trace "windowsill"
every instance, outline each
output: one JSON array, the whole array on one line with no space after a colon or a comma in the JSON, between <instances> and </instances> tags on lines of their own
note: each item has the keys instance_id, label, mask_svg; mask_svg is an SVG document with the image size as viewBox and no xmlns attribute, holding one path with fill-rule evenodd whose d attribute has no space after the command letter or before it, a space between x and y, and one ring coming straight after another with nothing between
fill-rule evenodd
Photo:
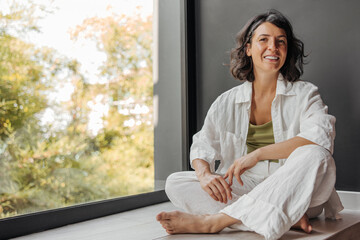
<instances>
[{"instance_id":1,"label":"windowsill","mask_svg":"<svg viewBox=\"0 0 360 240\"><path fill-rule=\"evenodd\" d=\"M178 210L169 202L158 204L92 220L66 226L17 238L15 240L30 240L34 239L41 240L50 239L54 240L67 239L91 240L104 239L125 239L129 240L150 239L203 239L203 235L183 235L169 236L155 219L156 214L162 211L169 211ZM322 216L311 221L315 231L310 235L297 231L290 231L283 236L282 239L327 239L325 238L336 239L340 236L332 237L336 234L342 234L347 231L355 231L349 228L360 221L360 206L357 206L358 200L360 196L360 192L350 192L338 191L345 208L341 213L343 220L339 221L325 221ZM207 235L206 239L218 239L222 235L227 239L264 239L258 234L251 232L233 232L225 230L219 234L211 234ZM360 231L357 226L356 231Z\"/></svg>"},{"instance_id":2,"label":"windowsill","mask_svg":"<svg viewBox=\"0 0 360 240\"><path fill-rule=\"evenodd\" d=\"M360 192L344 191L337 191L341 199L343 205L345 209L352 210L360 211Z\"/></svg>"}]
</instances>

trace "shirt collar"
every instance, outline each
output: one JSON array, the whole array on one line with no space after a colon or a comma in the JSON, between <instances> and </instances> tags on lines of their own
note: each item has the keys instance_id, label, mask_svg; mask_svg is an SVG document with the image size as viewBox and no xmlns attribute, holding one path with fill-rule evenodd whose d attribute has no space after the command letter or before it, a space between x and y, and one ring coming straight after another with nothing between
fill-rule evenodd
<instances>
[{"instance_id":1,"label":"shirt collar","mask_svg":"<svg viewBox=\"0 0 360 240\"><path fill-rule=\"evenodd\" d=\"M284 79L281 73L280 73L277 80L276 95L279 95L292 96L297 94L292 90L292 83ZM239 90L236 97L236 103L240 103L251 102L252 92L252 82L246 81L241 85L242 90L239 89Z\"/></svg>"}]
</instances>

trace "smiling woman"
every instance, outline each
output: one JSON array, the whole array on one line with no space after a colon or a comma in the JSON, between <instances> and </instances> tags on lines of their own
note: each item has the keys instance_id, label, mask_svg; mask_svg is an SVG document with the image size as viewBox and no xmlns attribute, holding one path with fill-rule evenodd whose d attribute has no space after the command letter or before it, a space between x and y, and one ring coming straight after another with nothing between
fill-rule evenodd
<instances>
[{"instance_id":1,"label":"smiling woman","mask_svg":"<svg viewBox=\"0 0 360 240\"><path fill-rule=\"evenodd\" d=\"M283 76L290 81L295 81L302 75L303 71L304 43L294 36L291 25L286 18L276 18L269 16L267 20L260 18L255 18L247 23L242 30L238 33L237 40L237 47L231 51L231 55L230 70L235 79L253 81L255 77L253 72L253 68L251 58L247 57L249 53L249 47L251 48L253 42L260 49L264 49L269 44L269 40L272 45L270 51L281 50L282 55L280 60L284 60L286 62L282 62L280 71ZM274 39L270 39L271 35Z\"/></svg>"},{"instance_id":2,"label":"smiling woman","mask_svg":"<svg viewBox=\"0 0 360 240\"><path fill-rule=\"evenodd\" d=\"M246 48L246 56L251 57L254 71L254 75L255 79L260 77L260 75L266 75L271 78L271 73L277 75L279 71L283 66L285 62L287 54L287 39L286 34L284 29L279 28L275 25L268 22L264 22L253 33L249 43L247 43Z\"/></svg>"},{"instance_id":3,"label":"smiling woman","mask_svg":"<svg viewBox=\"0 0 360 240\"><path fill-rule=\"evenodd\" d=\"M169 198L175 206L181 208L185 212L162 212L157 215L157 219L168 234L189 233L216 233L227 227L239 230L254 231L262 235L268 240L278 239L291 228L296 228L310 234L313 229L308 219L318 216L325 208L326 216L335 219L343 207L334 188L335 180L335 164L332 155L334 149L335 127L335 117L327 113L327 107L322 101L316 86L299 79L302 72L303 57L303 43L294 37L291 25L284 15L274 9L249 19L239 35L236 48L231 55L231 71L234 77L246 82L223 93L212 104L207 114L202 127L193 137L189 161L196 172L177 172L168 177L165 190ZM219 167L214 168L217 161L221 161ZM187 192L194 193L190 197ZM255 146L250 150L249 145Z\"/></svg>"}]
</instances>

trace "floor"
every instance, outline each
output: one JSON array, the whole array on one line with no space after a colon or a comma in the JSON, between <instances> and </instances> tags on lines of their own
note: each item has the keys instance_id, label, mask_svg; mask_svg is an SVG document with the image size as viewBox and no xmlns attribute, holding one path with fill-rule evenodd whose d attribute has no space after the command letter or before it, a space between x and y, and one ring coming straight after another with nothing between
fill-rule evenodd
<instances>
[{"instance_id":1,"label":"floor","mask_svg":"<svg viewBox=\"0 0 360 240\"><path fill-rule=\"evenodd\" d=\"M159 204L97 219L92 220L38 233L16 238L13 240L61 240L65 239L88 240L117 240L121 239L132 240L150 239L157 240L173 240L206 239L229 240L237 239L256 240L264 239L262 236L252 232L240 232L227 229L218 234L198 234L176 235L168 235L161 226L155 219L156 214L162 211L171 211L177 209L169 202ZM343 192L340 196L346 209L341 212L343 219L336 221L325 220L322 216L311 221L314 229L313 233L309 235L299 231L291 230L284 235L281 240L300 240L308 239L315 240L319 239L343 240L360 239L360 193L352 194L348 192Z\"/></svg>"}]
</instances>

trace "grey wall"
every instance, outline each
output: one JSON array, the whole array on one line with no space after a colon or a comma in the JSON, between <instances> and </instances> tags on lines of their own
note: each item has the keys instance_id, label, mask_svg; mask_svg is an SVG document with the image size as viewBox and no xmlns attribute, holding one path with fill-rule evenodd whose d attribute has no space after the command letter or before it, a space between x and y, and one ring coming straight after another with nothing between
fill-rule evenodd
<instances>
[{"instance_id":1,"label":"grey wall","mask_svg":"<svg viewBox=\"0 0 360 240\"><path fill-rule=\"evenodd\" d=\"M311 82L318 86L324 102L329 106L329 112L337 118L336 128L337 132L334 157L337 165L337 189L341 190L360 191L360 158L358 152L360 148L360 100L360 65L360 32L359 28L360 1L319 0L315 1L295 0L196 0L197 74L197 128L200 129L207 111L211 104L219 94L241 83L230 76L229 69L225 64L229 63L229 51L235 44L235 36L248 19L271 8L275 8L288 16L293 25L295 33L305 43L305 52L310 56L306 59L309 63L305 65L303 79Z\"/></svg>"}]
</instances>

